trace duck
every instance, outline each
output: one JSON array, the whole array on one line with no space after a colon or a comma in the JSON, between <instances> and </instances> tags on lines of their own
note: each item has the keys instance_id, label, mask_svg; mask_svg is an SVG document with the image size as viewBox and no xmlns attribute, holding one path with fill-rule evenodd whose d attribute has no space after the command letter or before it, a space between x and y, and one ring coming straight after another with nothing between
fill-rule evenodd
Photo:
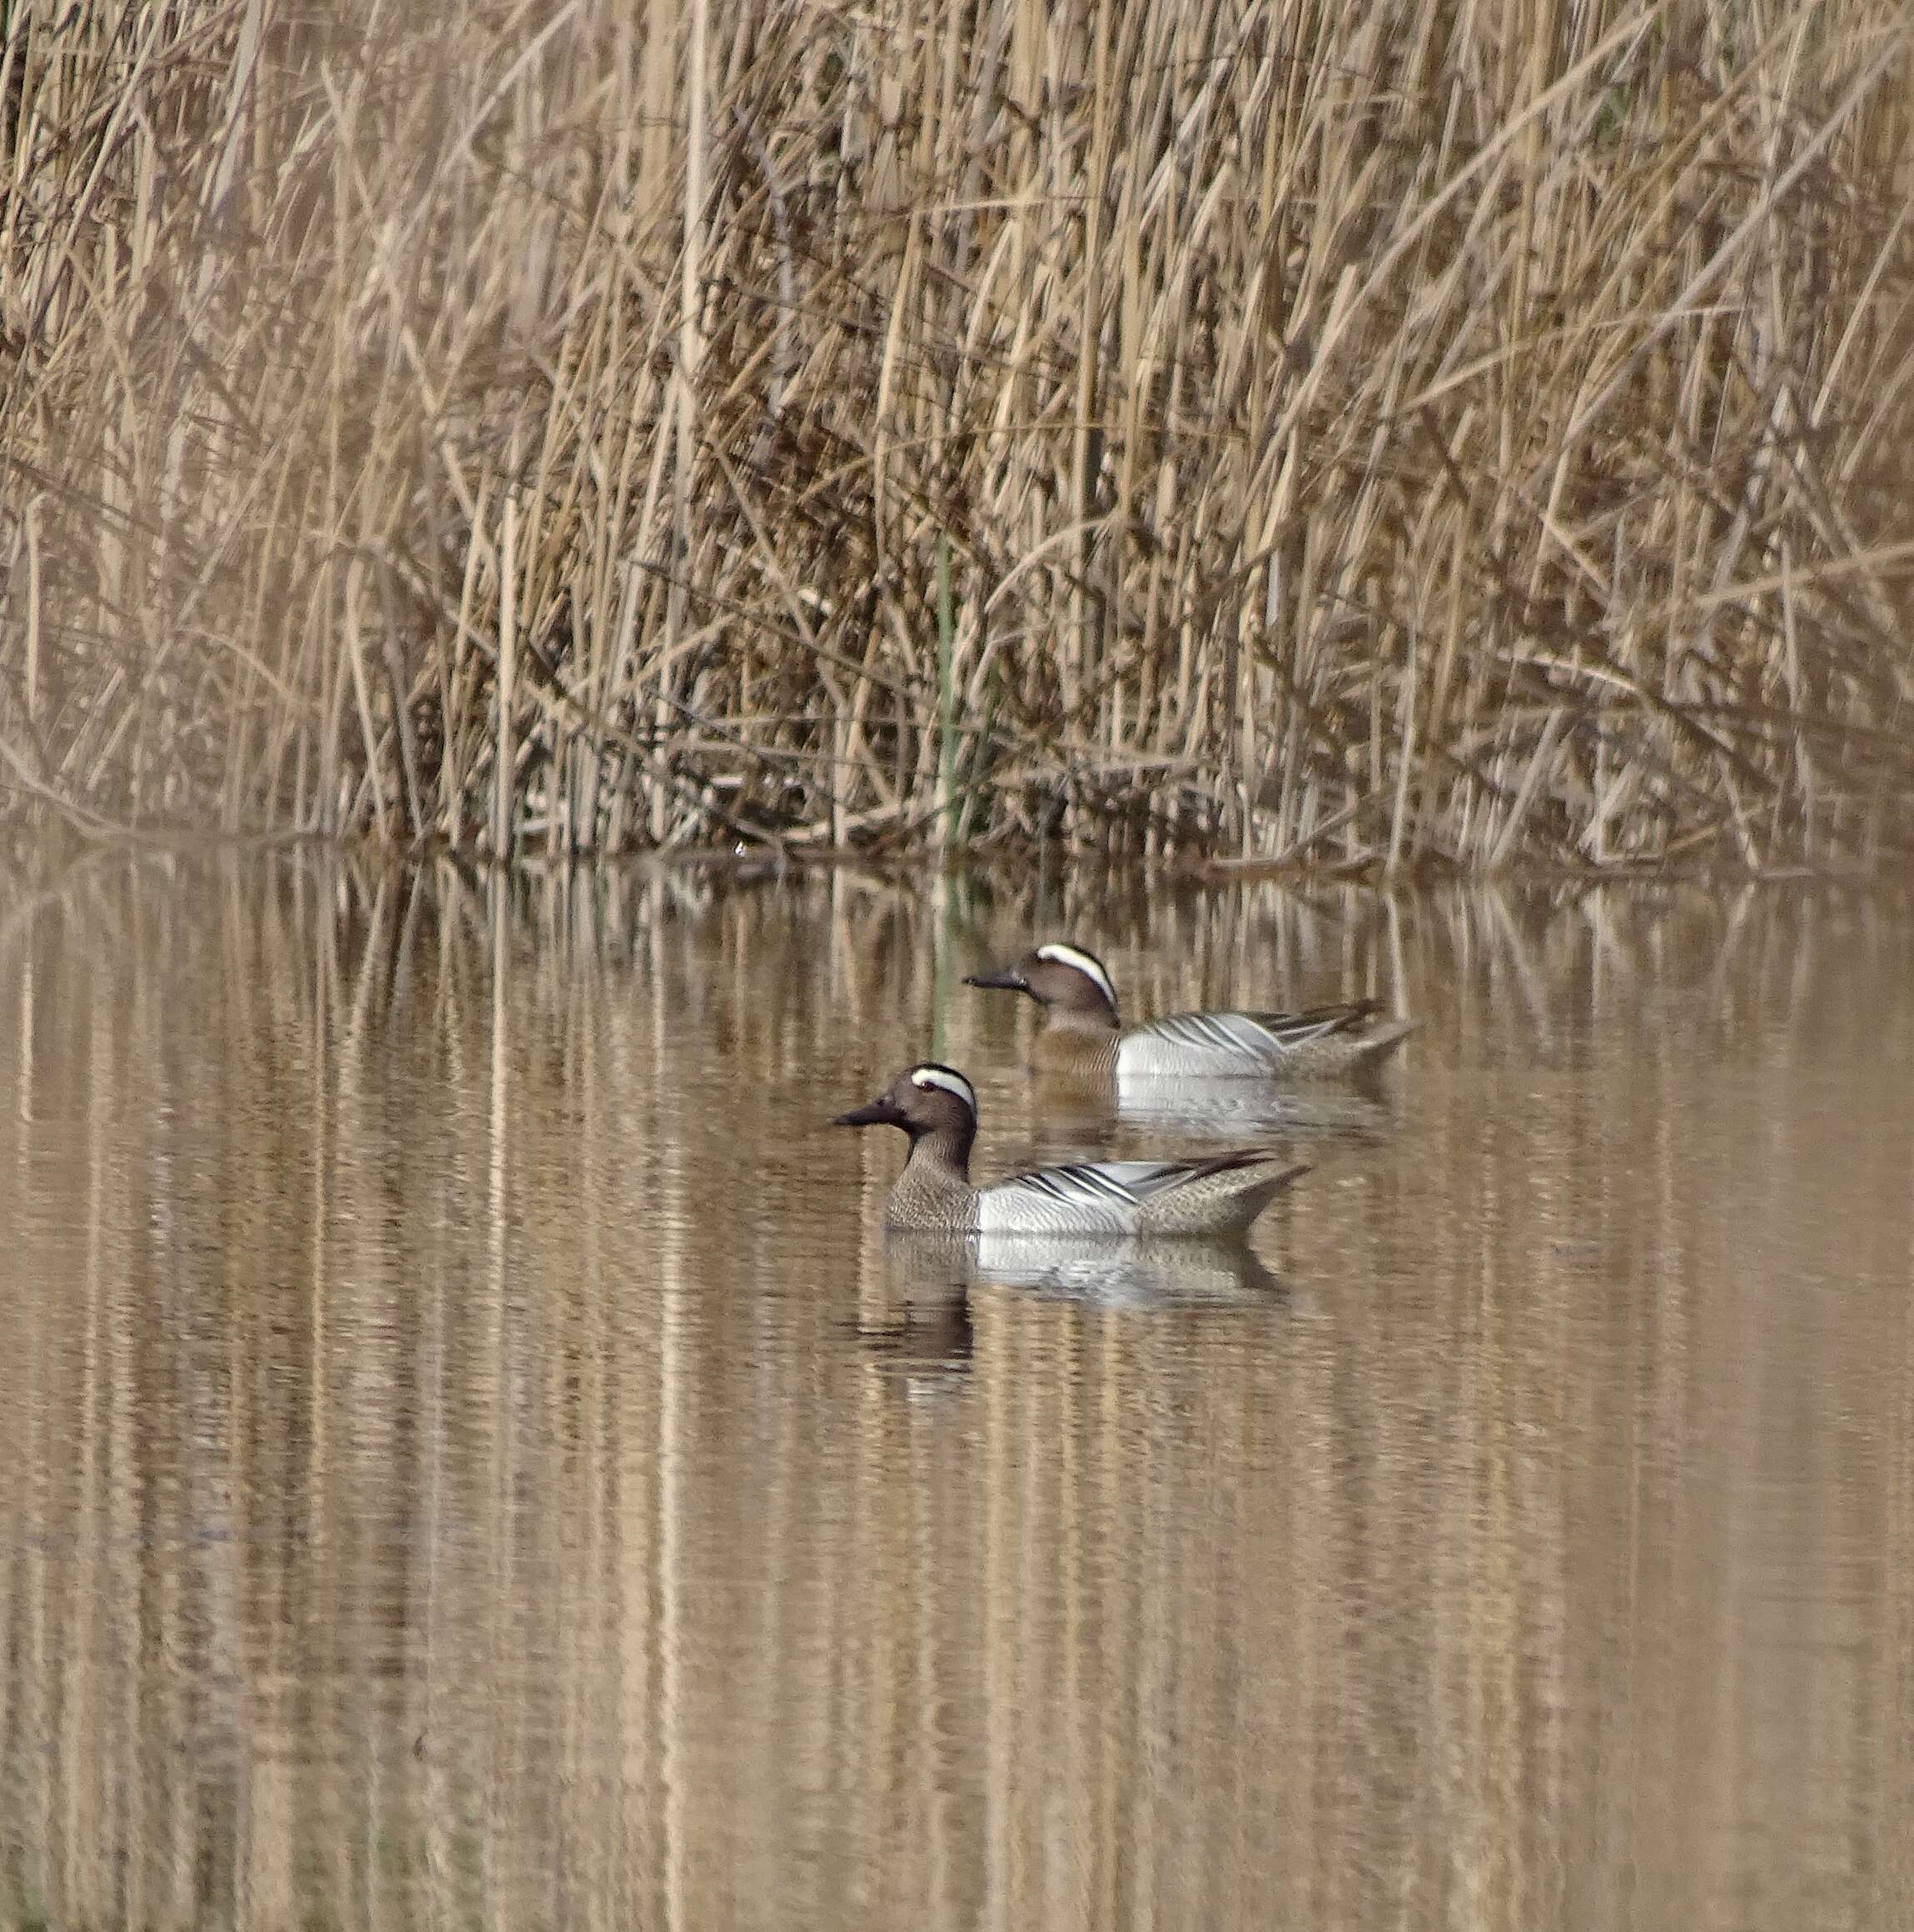
<instances>
[{"instance_id":1,"label":"duck","mask_svg":"<svg viewBox=\"0 0 1914 1932\"><path fill-rule=\"evenodd\" d=\"M969 1159L978 1123L976 1090L964 1074L941 1063L926 1062L901 1070L874 1100L834 1117L833 1126L896 1126L909 1135L909 1155L886 1204L886 1225L895 1231L1001 1234L1226 1237L1243 1234L1273 1198L1309 1170L1267 1149L1238 1147L1193 1160L1116 1160L1045 1167L979 1188L969 1180Z\"/></svg>"},{"instance_id":2,"label":"duck","mask_svg":"<svg viewBox=\"0 0 1914 1932\"><path fill-rule=\"evenodd\" d=\"M1415 1029L1417 1022L1384 1016L1380 1001L1370 999L1318 1006L1294 1012L1220 1011L1174 1014L1124 1031L1114 981L1099 958L1072 943L1042 943L1009 966L965 976L970 986L1027 993L1043 1008L1043 1023L1033 1050L1039 1070L1117 1081L1120 1085L1169 1079L1252 1078L1302 1081L1358 1076L1372 1070Z\"/></svg>"}]
</instances>

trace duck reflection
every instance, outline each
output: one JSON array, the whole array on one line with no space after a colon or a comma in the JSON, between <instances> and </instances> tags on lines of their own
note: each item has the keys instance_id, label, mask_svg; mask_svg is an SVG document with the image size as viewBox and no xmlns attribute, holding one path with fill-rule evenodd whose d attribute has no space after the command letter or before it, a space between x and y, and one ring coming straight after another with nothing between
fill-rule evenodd
<instances>
[{"instance_id":1,"label":"duck reflection","mask_svg":"<svg viewBox=\"0 0 1914 1932\"><path fill-rule=\"evenodd\" d=\"M905 1381L913 1394L961 1386L968 1373L974 1343L972 1296L979 1287L1074 1299L1109 1309L1265 1309L1287 1301L1290 1290L1247 1245L1227 1240L1067 1238L1056 1236L895 1233L877 1235L867 1249L856 1334L876 1367Z\"/></svg>"},{"instance_id":2,"label":"duck reflection","mask_svg":"<svg viewBox=\"0 0 1914 1932\"><path fill-rule=\"evenodd\" d=\"M1191 1140L1303 1135L1374 1145L1385 1139L1392 1120L1390 1105L1380 1095L1353 1088L1288 1092L1265 1083L1234 1079L1196 1080L1142 1076L1121 1080L1116 1091L1113 1113L1126 1126L1146 1126L1155 1140L1166 1135Z\"/></svg>"},{"instance_id":3,"label":"duck reflection","mask_svg":"<svg viewBox=\"0 0 1914 1932\"><path fill-rule=\"evenodd\" d=\"M1238 1241L1127 1239L1093 1243L1034 1235L981 1235L974 1237L974 1279L980 1284L1082 1299L1107 1307L1249 1308L1281 1300L1288 1291L1252 1250Z\"/></svg>"},{"instance_id":4,"label":"duck reflection","mask_svg":"<svg viewBox=\"0 0 1914 1932\"><path fill-rule=\"evenodd\" d=\"M890 1234L875 1229L866 1237L857 1334L878 1364L906 1378L918 1392L947 1378L952 1384L967 1371L973 1341L968 1296L975 1266L969 1240L962 1235L939 1233Z\"/></svg>"},{"instance_id":5,"label":"duck reflection","mask_svg":"<svg viewBox=\"0 0 1914 1932\"><path fill-rule=\"evenodd\" d=\"M892 1234L882 1241L867 1284L858 1332L897 1359L919 1360L933 1353L951 1362L967 1358L971 1343L968 1294L978 1285L1071 1297L1114 1307L1215 1307L1266 1304L1286 1295L1285 1286L1246 1245L1225 1240L1071 1238L1028 1234Z\"/></svg>"}]
</instances>

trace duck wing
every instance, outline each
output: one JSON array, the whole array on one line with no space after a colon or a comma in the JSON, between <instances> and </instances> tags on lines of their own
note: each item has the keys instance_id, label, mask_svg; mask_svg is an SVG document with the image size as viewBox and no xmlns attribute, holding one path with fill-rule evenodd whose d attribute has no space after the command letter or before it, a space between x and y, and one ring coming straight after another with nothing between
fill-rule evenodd
<instances>
[{"instance_id":1,"label":"duck wing","mask_svg":"<svg viewBox=\"0 0 1914 1932\"><path fill-rule=\"evenodd\" d=\"M1249 1021L1286 1046L1365 1029L1367 1022L1382 1012L1382 1003L1375 998L1365 997L1352 1001L1327 1003L1295 1011L1254 1011L1229 1016Z\"/></svg>"},{"instance_id":2,"label":"duck wing","mask_svg":"<svg viewBox=\"0 0 1914 1932\"><path fill-rule=\"evenodd\" d=\"M1281 1070L1309 1048L1320 1052L1322 1043L1341 1033L1360 1040L1366 1021L1378 1009L1376 1001L1365 1001L1288 1012L1218 1011L1172 1014L1144 1024L1123 1036L1119 1049L1119 1075L1186 1077L1205 1075L1225 1075Z\"/></svg>"},{"instance_id":3,"label":"duck wing","mask_svg":"<svg viewBox=\"0 0 1914 1932\"><path fill-rule=\"evenodd\" d=\"M987 1232L1137 1232L1149 1217L1146 1209L1176 1190L1238 1168L1278 1164L1268 1150L1233 1149L1201 1158L1175 1160L1125 1160L1066 1165L1022 1172L982 1189L980 1196L980 1228Z\"/></svg>"},{"instance_id":4,"label":"duck wing","mask_svg":"<svg viewBox=\"0 0 1914 1932\"><path fill-rule=\"evenodd\" d=\"M1171 1181L1180 1164L1171 1161L1126 1160L1064 1165L1017 1173L996 1185L1000 1189L1028 1193L1032 1197L1073 1207L1114 1204L1134 1207Z\"/></svg>"}]
</instances>

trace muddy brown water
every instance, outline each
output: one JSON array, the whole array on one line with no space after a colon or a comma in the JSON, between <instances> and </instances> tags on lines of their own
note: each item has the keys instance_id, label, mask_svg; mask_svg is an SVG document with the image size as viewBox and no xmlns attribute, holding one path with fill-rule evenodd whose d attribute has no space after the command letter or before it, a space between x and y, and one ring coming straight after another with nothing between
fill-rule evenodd
<instances>
[{"instance_id":1,"label":"muddy brown water","mask_svg":"<svg viewBox=\"0 0 1914 1932\"><path fill-rule=\"evenodd\" d=\"M616 872L488 882L329 863L97 853L8 877L0 926L0 1925L799 1928L1895 1928L1914 1910L1914 916L1906 894L1700 888L1412 895ZM932 1050L978 1079L984 1165L1265 1134L1316 1162L1245 1253L993 1268L885 1244L872 1228L902 1145L821 1124ZM1100 950L1135 1012L1377 991L1425 1022L1375 1100L1224 1117L1050 1118L1017 1068L1032 1016L960 979L1040 932Z\"/></svg>"}]
</instances>

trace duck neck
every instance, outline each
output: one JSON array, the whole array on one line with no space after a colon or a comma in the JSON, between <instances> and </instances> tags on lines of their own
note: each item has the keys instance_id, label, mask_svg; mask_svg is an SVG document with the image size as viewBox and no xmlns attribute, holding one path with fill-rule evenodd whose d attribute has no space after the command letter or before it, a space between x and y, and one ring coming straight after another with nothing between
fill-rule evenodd
<instances>
[{"instance_id":1,"label":"duck neck","mask_svg":"<svg viewBox=\"0 0 1914 1932\"><path fill-rule=\"evenodd\" d=\"M887 1218L893 1228L960 1230L969 1224L976 1197L967 1172L974 1128L945 1126L914 1135L903 1170L892 1189Z\"/></svg>"},{"instance_id":2,"label":"duck neck","mask_svg":"<svg viewBox=\"0 0 1914 1932\"><path fill-rule=\"evenodd\" d=\"M947 1179L963 1186L968 1187L968 1162L975 1132L974 1121L960 1125L941 1125L913 1134L906 1165L906 1175L917 1175L927 1181L936 1178Z\"/></svg>"},{"instance_id":3,"label":"duck neck","mask_svg":"<svg viewBox=\"0 0 1914 1932\"><path fill-rule=\"evenodd\" d=\"M1040 1068L1062 1073L1101 1073L1114 1066L1120 1031L1116 1016L1106 1008L1090 1010L1053 1006L1046 1010L1044 1025L1035 1040L1034 1060Z\"/></svg>"}]
</instances>

